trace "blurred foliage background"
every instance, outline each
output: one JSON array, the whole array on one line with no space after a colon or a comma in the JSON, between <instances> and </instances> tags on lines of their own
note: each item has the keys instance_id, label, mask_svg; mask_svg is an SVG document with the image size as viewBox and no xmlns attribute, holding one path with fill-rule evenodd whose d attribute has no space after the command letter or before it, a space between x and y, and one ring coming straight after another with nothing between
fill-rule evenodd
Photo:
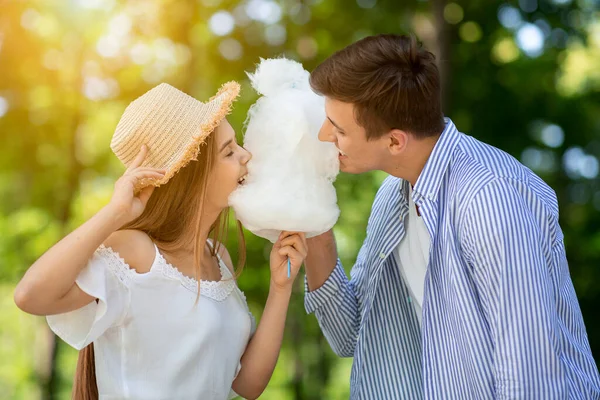
<instances>
[{"instance_id":1,"label":"blurred foliage background","mask_svg":"<svg viewBox=\"0 0 600 400\"><path fill-rule=\"evenodd\" d=\"M599 181L600 127L600 0L452 0L248 0L244 1L212 0L0 0L0 399L68 399L77 353L52 335L42 318L29 316L16 309L12 300L13 287L29 265L45 250L103 206L111 196L113 182L124 170L108 148L112 133L126 104L163 80L201 99L209 98L222 83L233 78L243 83L243 93L230 120L241 138L246 112L257 97L251 88L244 71L253 71L260 57L285 56L302 62L309 71L335 50L365 36L378 33L414 33L437 55L444 82L445 112L462 131L510 152L546 180L558 195L570 267L595 357L600 356L600 287L600 186ZM299 278L289 313L284 346L272 381L261 399L348 399L351 359L337 359L323 338L314 317L304 314L302 284ZM384 175L375 173L358 176L340 175L336 183L342 214L335 230L341 255L349 271L363 239L371 202ZM259 316L268 291L268 242L248 234L248 266L239 281L255 314Z\"/></svg>"}]
</instances>

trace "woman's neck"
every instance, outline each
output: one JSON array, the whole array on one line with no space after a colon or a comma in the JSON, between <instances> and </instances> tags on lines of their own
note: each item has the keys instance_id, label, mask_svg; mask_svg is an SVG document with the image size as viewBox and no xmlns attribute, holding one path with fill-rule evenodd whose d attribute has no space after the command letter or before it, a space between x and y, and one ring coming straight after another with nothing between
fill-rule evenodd
<instances>
[{"instance_id":1,"label":"woman's neck","mask_svg":"<svg viewBox=\"0 0 600 400\"><path fill-rule=\"evenodd\" d=\"M222 210L219 211L205 212L200 216L200 227L197 231L195 227L191 227L187 232L174 243L170 244L161 244L158 240L157 243L158 247L166 253L178 258L187 255L193 255L196 243L202 244L207 242L210 233Z\"/></svg>"},{"instance_id":2,"label":"woman's neck","mask_svg":"<svg viewBox=\"0 0 600 400\"><path fill-rule=\"evenodd\" d=\"M200 223L200 229L195 231L193 227L187 235L179 240L178 243L164 246L159 243L157 245L169 263L175 266L185 275L198 279L198 272L204 280L220 280L220 271L217 263L212 255L212 249L206 246L207 241L212 228L219 217L220 211L219 212L205 213L201 216ZM200 271L196 270L196 257L194 252L196 243L198 243L198 258Z\"/></svg>"}]
</instances>

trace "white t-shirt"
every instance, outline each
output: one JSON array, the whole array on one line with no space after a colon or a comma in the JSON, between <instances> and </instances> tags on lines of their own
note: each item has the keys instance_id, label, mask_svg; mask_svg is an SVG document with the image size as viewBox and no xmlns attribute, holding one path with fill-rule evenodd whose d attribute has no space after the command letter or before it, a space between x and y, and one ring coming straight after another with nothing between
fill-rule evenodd
<instances>
[{"instance_id":1,"label":"white t-shirt","mask_svg":"<svg viewBox=\"0 0 600 400\"><path fill-rule=\"evenodd\" d=\"M417 213L415 204L412 199L412 189L409 194L409 211L404 222L405 234L400 243L396 251L396 255L401 274L410 293L411 301L415 310L420 324L422 323L422 309L425 277L429 260L430 242L430 237L424 221Z\"/></svg>"},{"instance_id":2,"label":"white t-shirt","mask_svg":"<svg viewBox=\"0 0 600 400\"><path fill-rule=\"evenodd\" d=\"M241 366L240 361L255 325L243 295L226 265L219 259L222 278L219 282L201 281L199 303L195 305L197 294L197 281L182 274L164 259L157 247L154 261L149 273L139 274L128 266L112 249L100 246L76 280L77 285L85 292L99 299L75 311L46 317L51 329L68 344L77 349L81 349L90 343L94 343L96 374L100 399L214 399L222 400L238 396L230 388Z\"/></svg>"}]
</instances>

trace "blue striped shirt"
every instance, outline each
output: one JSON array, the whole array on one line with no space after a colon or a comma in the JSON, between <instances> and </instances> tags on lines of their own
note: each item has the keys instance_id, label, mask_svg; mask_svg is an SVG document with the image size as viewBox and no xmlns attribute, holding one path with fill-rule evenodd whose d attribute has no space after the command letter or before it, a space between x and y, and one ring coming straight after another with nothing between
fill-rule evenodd
<instances>
[{"instance_id":1,"label":"blue striped shirt","mask_svg":"<svg viewBox=\"0 0 600 400\"><path fill-rule=\"evenodd\" d=\"M508 154L457 131L453 123L448 121L413 190L413 197L432 239L424 292L422 329L419 324L394 254L405 232L402 221L408 214L408 182L391 176L386 179L377 193L367 227L367 236L348 279L339 260L328 280L319 288L311 292L306 288L305 305L307 312L316 314L320 327L335 353L342 357L354 357L351 378L351 399L600 399L600 378L590 348L578 301L570 278L561 229L558 222L558 206L555 194L541 179Z\"/></svg>"}]
</instances>

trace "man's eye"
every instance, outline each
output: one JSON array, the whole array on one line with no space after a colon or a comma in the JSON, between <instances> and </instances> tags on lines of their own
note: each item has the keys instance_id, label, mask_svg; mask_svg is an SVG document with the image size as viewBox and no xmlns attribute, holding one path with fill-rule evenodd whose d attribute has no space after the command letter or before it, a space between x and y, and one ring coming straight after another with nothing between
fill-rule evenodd
<instances>
[{"instance_id":1,"label":"man's eye","mask_svg":"<svg viewBox=\"0 0 600 400\"><path fill-rule=\"evenodd\" d=\"M233 155L234 153L235 152L231 151L225 156L228 157L229 157Z\"/></svg>"}]
</instances>

